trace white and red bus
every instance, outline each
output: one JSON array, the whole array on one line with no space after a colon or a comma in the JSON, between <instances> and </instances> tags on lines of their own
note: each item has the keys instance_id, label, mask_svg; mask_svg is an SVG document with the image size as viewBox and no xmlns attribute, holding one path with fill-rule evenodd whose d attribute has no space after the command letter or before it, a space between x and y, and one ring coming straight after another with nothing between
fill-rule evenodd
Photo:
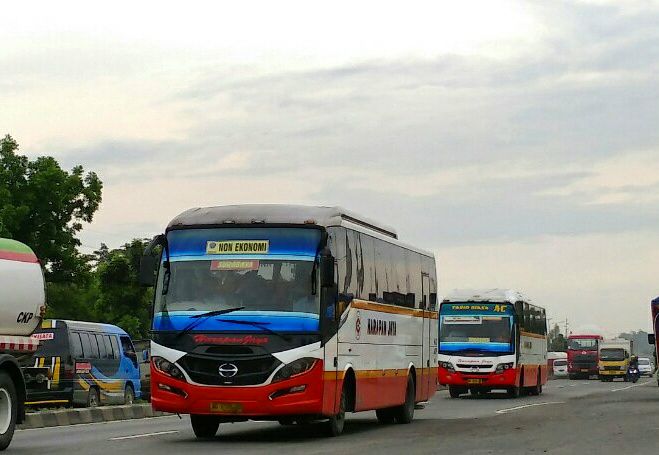
<instances>
[{"instance_id":1,"label":"white and red bus","mask_svg":"<svg viewBox=\"0 0 659 455\"><path fill-rule=\"evenodd\" d=\"M157 410L190 415L193 429L197 437L214 437L220 423L250 420L273 420L285 424L324 420L330 435L341 434L346 412L375 410L380 422L410 423L416 403L428 400L435 393L437 382L437 288L434 255L399 242L394 230L339 208L280 205L249 205L191 209L176 217L152 244L163 246L157 269L153 322L151 377L152 406ZM147 254L142 261L143 282L153 281L155 260Z\"/></svg>"},{"instance_id":2,"label":"white and red bus","mask_svg":"<svg viewBox=\"0 0 659 455\"><path fill-rule=\"evenodd\" d=\"M454 399L467 392L478 394L500 389L507 391L510 397L518 397L522 392L539 396L547 379L547 337L545 309L532 305L521 293L512 290L491 289L487 290L456 290L442 302L439 314L439 335L438 374L440 383L449 387L450 396Z\"/></svg>"}]
</instances>

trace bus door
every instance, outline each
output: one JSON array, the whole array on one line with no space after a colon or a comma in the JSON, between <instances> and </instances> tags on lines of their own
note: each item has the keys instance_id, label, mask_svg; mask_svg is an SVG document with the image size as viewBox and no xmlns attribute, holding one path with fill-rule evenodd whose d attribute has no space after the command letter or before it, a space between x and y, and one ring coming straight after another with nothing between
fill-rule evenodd
<instances>
[{"instance_id":1,"label":"bus door","mask_svg":"<svg viewBox=\"0 0 659 455\"><path fill-rule=\"evenodd\" d=\"M425 373L421 376L420 387L420 395L423 399L427 399L429 396L429 385L431 377L430 371L432 350L431 345L431 324L435 321L427 317L427 313L430 308L430 300L429 296L430 292L430 288L429 275L426 273L422 273L422 308L424 311L422 319L422 371Z\"/></svg>"}]
</instances>

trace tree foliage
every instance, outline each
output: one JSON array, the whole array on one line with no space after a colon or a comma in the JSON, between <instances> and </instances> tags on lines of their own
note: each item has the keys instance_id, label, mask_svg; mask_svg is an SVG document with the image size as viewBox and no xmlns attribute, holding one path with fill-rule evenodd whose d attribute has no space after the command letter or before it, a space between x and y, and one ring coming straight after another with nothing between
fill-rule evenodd
<instances>
[{"instance_id":1,"label":"tree foliage","mask_svg":"<svg viewBox=\"0 0 659 455\"><path fill-rule=\"evenodd\" d=\"M94 172L85 173L82 166L75 166L70 172L62 169L59 164L53 157L43 156L31 161L25 156L18 154L19 144L9 134L0 141L0 237L13 238L29 245L46 266L45 271L49 282L65 282L85 272L84 268L85 260L78 251L80 242L76 235L81 231L83 222L91 222L101 202L102 182Z\"/></svg>"},{"instance_id":2,"label":"tree foliage","mask_svg":"<svg viewBox=\"0 0 659 455\"><path fill-rule=\"evenodd\" d=\"M553 328L548 332L548 339L547 337L548 345L548 350L556 352L563 352L567 351L568 344L566 339L564 335L560 332L560 328L558 324L555 324Z\"/></svg>"}]
</instances>

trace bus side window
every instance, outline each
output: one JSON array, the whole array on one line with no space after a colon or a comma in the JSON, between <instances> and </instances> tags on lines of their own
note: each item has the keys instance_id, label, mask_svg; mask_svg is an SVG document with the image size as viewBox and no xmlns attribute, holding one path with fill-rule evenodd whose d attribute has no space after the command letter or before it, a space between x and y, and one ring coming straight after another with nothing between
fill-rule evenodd
<instances>
[{"instance_id":1,"label":"bus side window","mask_svg":"<svg viewBox=\"0 0 659 455\"><path fill-rule=\"evenodd\" d=\"M100 358L99 348L96 339L96 335L92 334L87 335L89 336L91 347L91 358L95 358L96 359Z\"/></svg>"},{"instance_id":2,"label":"bus side window","mask_svg":"<svg viewBox=\"0 0 659 455\"><path fill-rule=\"evenodd\" d=\"M108 359L116 359L117 357L113 350L112 344L111 342L111 338L108 334L103 336L103 341L105 345L106 351L108 355Z\"/></svg>"},{"instance_id":3,"label":"bus side window","mask_svg":"<svg viewBox=\"0 0 659 455\"><path fill-rule=\"evenodd\" d=\"M103 359L107 359L108 357L103 337L103 335L99 334L95 335L99 350L99 358Z\"/></svg>"},{"instance_id":4,"label":"bus side window","mask_svg":"<svg viewBox=\"0 0 659 455\"><path fill-rule=\"evenodd\" d=\"M121 359L121 352L116 335L110 335L110 338L114 354L117 359Z\"/></svg>"},{"instance_id":5,"label":"bus side window","mask_svg":"<svg viewBox=\"0 0 659 455\"><path fill-rule=\"evenodd\" d=\"M89 334L87 333L80 333L79 336L81 337L83 352L83 358L87 359L92 358L92 349L90 341Z\"/></svg>"},{"instance_id":6,"label":"bus side window","mask_svg":"<svg viewBox=\"0 0 659 455\"><path fill-rule=\"evenodd\" d=\"M363 265L363 289L360 298L374 301L373 295L374 296L376 292L375 281L375 258L374 253L373 238L365 234L360 233L359 236L361 244L362 259Z\"/></svg>"},{"instance_id":7,"label":"bus side window","mask_svg":"<svg viewBox=\"0 0 659 455\"><path fill-rule=\"evenodd\" d=\"M523 302L519 301L514 303L517 318L520 328L521 331L525 330Z\"/></svg>"},{"instance_id":8,"label":"bus side window","mask_svg":"<svg viewBox=\"0 0 659 455\"><path fill-rule=\"evenodd\" d=\"M408 273L410 288L408 291L408 306L412 308L422 308L424 298L422 290L422 255L412 251L407 251L406 254L407 255Z\"/></svg>"},{"instance_id":9,"label":"bus side window","mask_svg":"<svg viewBox=\"0 0 659 455\"><path fill-rule=\"evenodd\" d=\"M84 356L81 338L79 332L71 332L71 354L74 360L76 359L83 358Z\"/></svg>"}]
</instances>

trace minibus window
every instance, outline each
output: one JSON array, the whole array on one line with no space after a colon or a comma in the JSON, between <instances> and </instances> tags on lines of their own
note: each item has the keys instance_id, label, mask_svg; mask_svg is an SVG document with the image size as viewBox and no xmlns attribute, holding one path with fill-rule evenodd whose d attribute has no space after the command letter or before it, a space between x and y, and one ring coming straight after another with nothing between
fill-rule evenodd
<instances>
[{"instance_id":1,"label":"minibus window","mask_svg":"<svg viewBox=\"0 0 659 455\"><path fill-rule=\"evenodd\" d=\"M116 358L120 359L121 357L121 351L119 347L117 336L113 335L110 336L113 351L115 354Z\"/></svg>"},{"instance_id":2,"label":"minibus window","mask_svg":"<svg viewBox=\"0 0 659 455\"><path fill-rule=\"evenodd\" d=\"M99 349L99 358L103 359L107 359L108 357L105 345L103 338L103 335L96 334L96 338Z\"/></svg>"},{"instance_id":3,"label":"minibus window","mask_svg":"<svg viewBox=\"0 0 659 455\"><path fill-rule=\"evenodd\" d=\"M92 349L89 337L89 334L85 333L78 334L81 338L83 350L83 357L86 358L91 358L92 356Z\"/></svg>"},{"instance_id":4,"label":"minibus window","mask_svg":"<svg viewBox=\"0 0 659 455\"><path fill-rule=\"evenodd\" d=\"M118 357L114 353L111 341L110 336L106 335L103 336L103 340L107 353L107 357L110 359L114 359Z\"/></svg>"},{"instance_id":5,"label":"minibus window","mask_svg":"<svg viewBox=\"0 0 659 455\"><path fill-rule=\"evenodd\" d=\"M84 356L80 334L74 331L71 335L71 350L73 359L79 358L83 358Z\"/></svg>"}]
</instances>

